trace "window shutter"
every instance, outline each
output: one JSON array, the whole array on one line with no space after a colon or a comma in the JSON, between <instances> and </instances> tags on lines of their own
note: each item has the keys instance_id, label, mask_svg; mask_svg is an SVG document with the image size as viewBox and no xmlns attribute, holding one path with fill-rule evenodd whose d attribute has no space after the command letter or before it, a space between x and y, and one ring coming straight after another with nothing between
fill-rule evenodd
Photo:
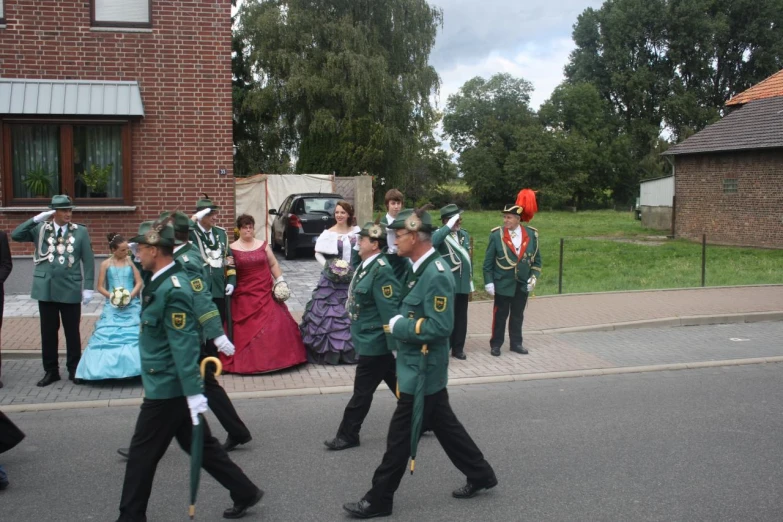
<instances>
[{"instance_id":1,"label":"window shutter","mask_svg":"<svg viewBox=\"0 0 783 522\"><path fill-rule=\"evenodd\" d=\"M94 0L95 4L95 18L96 22L146 23L150 22L150 0Z\"/></svg>"}]
</instances>

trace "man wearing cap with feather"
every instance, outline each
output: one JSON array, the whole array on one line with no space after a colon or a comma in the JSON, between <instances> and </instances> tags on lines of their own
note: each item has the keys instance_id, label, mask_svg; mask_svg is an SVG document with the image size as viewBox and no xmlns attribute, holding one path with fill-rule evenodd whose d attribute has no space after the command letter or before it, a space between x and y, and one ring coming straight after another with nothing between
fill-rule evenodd
<instances>
[{"instance_id":1,"label":"man wearing cap with feather","mask_svg":"<svg viewBox=\"0 0 783 522\"><path fill-rule=\"evenodd\" d=\"M508 319L509 327L510 350L520 354L528 354L527 350L522 343L522 328L525 309L529 295L535 287L542 265L538 239L538 230L529 226L522 226L520 222L529 222L537 211L535 193L529 189L524 189L519 193L515 203L504 208L504 226L495 228L491 231L483 266L485 289L494 299L492 329L490 347L492 356L500 356L500 350L504 340L506 323Z\"/></svg>"}]
</instances>

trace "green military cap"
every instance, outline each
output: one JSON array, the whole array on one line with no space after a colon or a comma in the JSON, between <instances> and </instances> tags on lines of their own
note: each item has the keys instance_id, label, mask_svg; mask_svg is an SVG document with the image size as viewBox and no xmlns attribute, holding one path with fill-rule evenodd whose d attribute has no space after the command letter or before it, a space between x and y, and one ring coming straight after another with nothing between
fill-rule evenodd
<instances>
[{"instance_id":1,"label":"green military cap","mask_svg":"<svg viewBox=\"0 0 783 522\"><path fill-rule=\"evenodd\" d=\"M131 242L153 246L168 246L172 247L183 243L180 240L176 240L171 220L166 219L154 221L144 221L139 226L138 235L130 239Z\"/></svg>"},{"instance_id":2,"label":"green military cap","mask_svg":"<svg viewBox=\"0 0 783 522\"><path fill-rule=\"evenodd\" d=\"M195 226L194 222L185 214L178 211L173 214L173 226L175 231L182 232L186 232L194 228ZM159 217L159 219L163 219L168 217L172 214L169 212L162 212Z\"/></svg>"},{"instance_id":3,"label":"green military cap","mask_svg":"<svg viewBox=\"0 0 783 522\"><path fill-rule=\"evenodd\" d=\"M502 212L502 213L507 214L513 214L518 216L520 218L523 211L523 208L515 204L510 204L505 206Z\"/></svg>"},{"instance_id":4,"label":"green military cap","mask_svg":"<svg viewBox=\"0 0 783 522\"><path fill-rule=\"evenodd\" d=\"M198 200L196 206L196 212L209 208L213 211L220 209L220 207L214 204L207 194L203 193L204 197Z\"/></svg>"},{"instance_id":5,"label":"green military cap","mask_svg":"<svg viewBox=\"0 0 783 522\"><path fill-rule=\"evenodd\" d=\"M440 217L443 221L443 219L448 219L457 214L461 214L463 211L455 204L448 204L440 209Z\"/></svg>"},{"instance_id":6,"label":"green military cap","mask_svg":"<svg viewBox=\"0 0 783 522\"><path fill-rule=\"evenodd\" d=\"M378 222L367 222L362 228L359 234L361 236L367 237L373 240L376 240L386 242L387 239L386 234L386 225L382 223Z\"/></svg>"},{"instance_id":7,"label":"green military cap","mask_svg":"<svg viewBox=\"0 0 783 522\"><path fill-rule=\"evenodd\" d=\"M71 199L68 195L56 195L52 197L51 202L49 206L50 209L72 209L74 205Z\"/></svg>"},{"instance_id":8,"label":"green military cap","mask_svg":"<svg viewBox=\"0 0 783 522\"><path fill-rule=\"evenodd\" d=\"M435 230L430 214L426 210L420 209L405 209L400 212L392 224L387 227L394 230L401 229L405 229L412 232L430 232Z\"/></svg>"}]
</instances>

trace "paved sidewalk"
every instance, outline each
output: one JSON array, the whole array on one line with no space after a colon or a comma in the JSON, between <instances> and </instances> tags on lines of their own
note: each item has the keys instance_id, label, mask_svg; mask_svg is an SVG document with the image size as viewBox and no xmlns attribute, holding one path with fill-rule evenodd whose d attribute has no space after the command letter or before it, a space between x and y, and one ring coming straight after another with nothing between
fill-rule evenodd
<instances>
[{"instance_id":1,"label":"paved sidewalk","mask_svg":"<svg viewBox=\"0 0 783 522\"><path fill-rule=\"evenodd\" d=\"M507 342L502 357L491 357L488 352L488 340L491 321L492 302L473 302L469 308L469 339L466 347L467 361L452 360L449 371L453 383L486 382L549 375L566 375L561 372L586 371L590 372L613 371L645 365L691 365L699 362L720 360L726 353L701 350L691 353L642 349L638 343L630 343L620 354L589 348L589 338L570 335L577 332L644 328L646 332L677 332L676 327L649 331L650 327L768 321L783 321L783 285L569 295L537 297L530 300L525 317L525 344L531 352L529 356L521 356L507 352ZM3 327L3 380L7 387L0 390L0 405L16 405L23 410L28 404L55 403L67 408L71 402L97 406L119 405L138 402L141 392L140 380L115 381L79 386L63 381L45 388L36 388L35 383L41 376L39 353L38 319L33 317L5 317ZM224 388L236 398L295 393L307 394L349 391L353 383L354 366L305 365L298 368L270 374L251 376L226 375L222 379ZM82 319L82 338L85 345L97 316ZM779 353L755 354L762 358L783 357L783 343ZM749 354L739 354L727 359L748 358ZM97 401L91 405L81 401ZM293 312L296 319L302 314Z\"/></svg>"}]
</instances>

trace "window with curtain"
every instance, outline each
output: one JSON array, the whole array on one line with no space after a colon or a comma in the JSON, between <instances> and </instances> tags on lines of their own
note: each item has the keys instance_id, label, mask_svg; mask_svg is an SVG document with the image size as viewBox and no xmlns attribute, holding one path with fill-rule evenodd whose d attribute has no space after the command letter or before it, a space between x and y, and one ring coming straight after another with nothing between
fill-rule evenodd
<instances>
[{"instance_id":1,"label":"window with curtain","mask_svg":"<svg viewBox=\"0 0 783 522\"><path fill-rule=\"evenodd\" d=\"M6 22L4 12L4 0L0 0L0 24L4 24Z\"/></svg>"},{"instance_id":2,"label":"window with curtain","mask_svg":"<svg viewBox=\"0 0 783 522\"><path fill-rule=\"evenodd\" d=\"M23 205L40 204L57 194L68 194L75 199L76 204L125 205L130 204L131 184L131 131L129 122L100 123L78 122L5 122L1 128L4 135L0 141L4 148L4 183L10 188L3 193L5 205Z\"/></svg>"},{"instance_id":3,"label":"window with curtain","mask_svg":"<svg viewBox=\"0 0 783 522\"><path fill-rule=\"evenodd\" d=\"M92 26L139 27L151 27L151 0L92 0Z\"/></svg>"}]
</instances>

